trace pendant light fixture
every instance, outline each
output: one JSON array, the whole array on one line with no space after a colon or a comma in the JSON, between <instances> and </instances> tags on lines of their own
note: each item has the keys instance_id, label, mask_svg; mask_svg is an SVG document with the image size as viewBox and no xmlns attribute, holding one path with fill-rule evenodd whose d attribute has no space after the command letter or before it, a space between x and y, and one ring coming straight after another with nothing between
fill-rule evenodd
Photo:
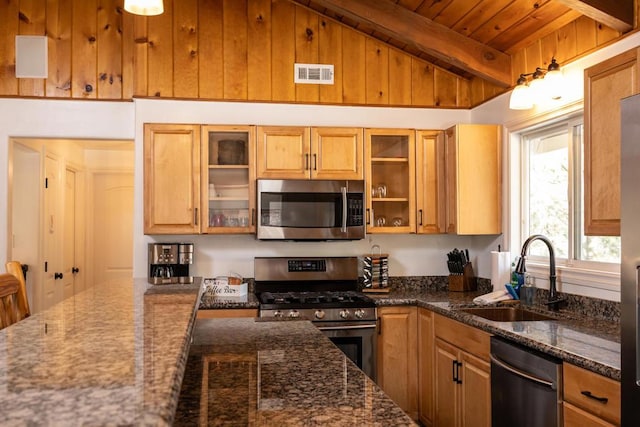
<instances>
[{"instance_id":1,"label":"pendant light fixture","mask_svg":"<svg viewBox=\"0 0 640 427\"><path fill-rule=\"evenodd\" d=\"M520 74L515 87L512 92L510 99L510 109L519 109L524 110L532 108L534 104L544 104L548 99L557 100L562 97L563 87L563 76L560 67L555 58L552 58L551 62L546 70L538 66L534 72ZM531 78L530 82L527 77Z\"/></svg>"},{"instance_id":2,"label":"pendant light fixture","mask_svg":"<svg viewBox=\"0 0 640 427\"><path fill-rule=\"evenodd\" d=\"M163 4L163 0L125 0L124 4L124 8L127 12L138 15L149 16L161 15L164 11Z\"/></svg>"}]
</instances>

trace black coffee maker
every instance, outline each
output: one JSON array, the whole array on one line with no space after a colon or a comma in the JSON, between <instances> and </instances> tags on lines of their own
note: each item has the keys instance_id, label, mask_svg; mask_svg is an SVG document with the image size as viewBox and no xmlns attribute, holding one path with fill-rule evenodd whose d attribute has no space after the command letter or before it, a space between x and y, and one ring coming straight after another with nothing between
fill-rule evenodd
<instances>
[{"instance_id":1,"label":"black coffee maker","mask_svg":"<svg viewBox=\"0 0 640 427\"><path fill-rule=\"evenodd\" d=\"M156 284L193 283L193 278L190 274L190 266L193 262L193 253L194 247L192 243L148 243L148 250L149 273L148 278L149 283Z\"/></svg>"}]
</instances>

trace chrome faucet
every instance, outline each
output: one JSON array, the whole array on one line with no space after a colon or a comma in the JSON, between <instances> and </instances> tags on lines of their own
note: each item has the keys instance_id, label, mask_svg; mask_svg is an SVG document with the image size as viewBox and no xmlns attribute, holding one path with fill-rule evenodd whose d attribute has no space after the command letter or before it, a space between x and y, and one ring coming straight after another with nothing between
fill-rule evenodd
<instances>
[{"instance_id":1,"label":"chrome faucet","mask_svg":"<svg viewBox=\"0 0 640 427\"><path fill-rule=\"evenodd\" d=\"M520 258L514 271L519 274L524 274L526 270L525 264L527 251L530 244L536 240L540 240L545 243L549 251L549 263L550 267L549 282L550 286L548 302L546 303L549 309L556 310L560 308L566 303L565 299L559 297L556 290L555 255L553 246L550 240L545 235L536 234L527 238L522 247Z\"/></svg>"}]
</instances>

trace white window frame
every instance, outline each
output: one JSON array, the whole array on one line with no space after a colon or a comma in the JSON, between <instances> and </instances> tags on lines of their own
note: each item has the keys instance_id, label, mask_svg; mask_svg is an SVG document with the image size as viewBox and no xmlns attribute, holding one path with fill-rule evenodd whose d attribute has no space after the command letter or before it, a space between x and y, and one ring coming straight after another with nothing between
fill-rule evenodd
<instances>
[{"instance_id":1,"label":"white window frame","mask_svg":"<svg viewBox=\"0 0 640 427\"><path fill-rule=\"evenodd\" d=\"M535 115L524 120L505 123L506 151L505 155L508 181L506 190L507 198L506 202L508 215L506 219L505 229L509 231L504 236L505 242L509 242L509 247L513 257L520 254L521 248L526 237L523 198L521 193L522 153L521 134L533 132L537 128L547 127L573 119L581 120L579 115L583 110L583 104L582 100L554 111ZM570 259L573 253L568 260L556 260L556 268L558 291L568 293L577 294L616 301L620 301L620 264L606 263ZM549 265L548 257L527 256L527 272L532 275L536 286L548 289ZM572 230L576 218L570 218ZM571 152L569 156L573 157L575 153Z\"/></svg>"}]
</instances>

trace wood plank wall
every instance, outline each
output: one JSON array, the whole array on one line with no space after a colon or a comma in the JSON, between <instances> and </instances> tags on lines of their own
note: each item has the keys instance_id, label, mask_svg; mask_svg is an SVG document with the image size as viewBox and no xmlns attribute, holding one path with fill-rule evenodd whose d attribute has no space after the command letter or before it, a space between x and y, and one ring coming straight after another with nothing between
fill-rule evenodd
<instances>
[{"instance_id":1,"label":"wood plank wall","mask_svg":"<svg viewBox=\"0 0 640 427\"><path fill-rule=\"evenodd\" d=\"M135 96L192 99L318 103L356 105L374 105L467 108L477 105L507 90L478 78L467 80L286 0L165 0L165 14L155 17L137 17L122 11L123 0L3 0L0 4L0 96L125 100ZM616 39L619 33L583 17L522 49L512 52L514 84L520 73L533 71L537 66L547 66L552 56L563 64ZM47 35L49 39L48 79L15 79L15 35ZM331 63L335 65L335 85L294 85L293 80L293 62L314 63Z\"/></svg>"}]
</instances>

